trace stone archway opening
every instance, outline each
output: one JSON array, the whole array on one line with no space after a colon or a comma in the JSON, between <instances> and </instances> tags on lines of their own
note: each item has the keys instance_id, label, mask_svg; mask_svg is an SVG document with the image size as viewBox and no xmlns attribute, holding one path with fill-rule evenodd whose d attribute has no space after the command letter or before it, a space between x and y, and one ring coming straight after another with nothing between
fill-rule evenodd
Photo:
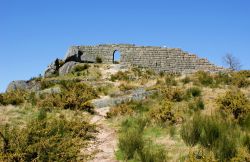
<instances>
[{"instance_id":1,"label":"stone archway opening","mask_svg":"<svg viewBox=\"0 0 250 162\"><path fill-rule=\"evenodd\" d=\"M113 54L113 63L115 64L119 64L120 62L121 55L119 51L117 50L115 50Z\"/></svg>"}]
</instances>

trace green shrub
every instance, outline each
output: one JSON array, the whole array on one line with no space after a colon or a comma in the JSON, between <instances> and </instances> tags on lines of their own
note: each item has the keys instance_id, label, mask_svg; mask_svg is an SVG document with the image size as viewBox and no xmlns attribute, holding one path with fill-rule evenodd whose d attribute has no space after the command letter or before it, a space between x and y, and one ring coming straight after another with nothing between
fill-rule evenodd
<instances>
[{"instance_id":1,"label":"green shrub","mask_svg":"<svg viewBox=\"0 0 250 162\"><path fill-rule=\"evenodd\" d=\"M123 103L111 108L107 114L106 118L111 118L117 116L132 115L136 113L140 113L148 111L149 109L147 101L129 101L131 102L127 102Z\"/></svg>"},{"instance_id":2,"label":"green shrub","mask_svg":"<svg viewBox=\"0 0 250 162\"><path fill-rule=\"evenodd\" d=\"M0 94L0 105L3 105L4 103L4 98L2 94Z\"/></svg>"},{"instance_id":3,"label":"green shrub","mask_svg":"<svg viewBox=\"0 0 250 162\"><path fill-rule=\"evenodd\" d=\"M128 118L124 121L122 123L120 133L119 132L118 146L123 155L124 160L128 160L133 159L137 161L154 162L162 162L166 161L167 156L166 151L161 145L155 144L150 140L148 140L144 139L143 134L144 129L147 123L147 119L143 117L136 117L134 118Z\"/></svg>"},{"instance_id":4,"label":"green shrub","mask_svg":"<svg viewBox=\"0 0 250 162\"><path fill-rule=\"evenodd\" d=\"M180 81L183 82L183 84L187 84L187 83L191 82L191 81L190 77L187 76Z\"/></svg>"},{"instance_id":5,"label":"green shrub","mask_svg":"<svg viewBox=\"0 0 250 162\"><path fill-rule=\"evenodd\" d=\"M0 98L1 101L0 104L5 105L10 105L8 104L14 105L18 105L23 104L26 100L28 93L26 91L22 90L17 90L13 91L7 92L1 95Z\"/></svg>"},{"instance_id":6,"label":"green shrub","mask_svg":"<svg viewBox=\"0 0 250 162\"><path fill-rule=\"evenodd\" d=\"M232 79L232 84L239 88L244 88L249 86L250 85L250 81L245 77L237 73L234 73Z\"/></svg>"},{"instance_id":7,"label":"green shrub","mask_svg":"<svg viewBox=\"0 0 250 162\"><path fill-rule=\"evenodd\" d=\"M84 110L93 113L94 111L93 112L94 107L93 106L89 101L98 97L98 96L95 90L91 87L83 83L77 82L67 82L61 81L60 84L62 91L60 94L48 94L40 95L38 99L37 100L37 106L41 108L51 109L52 108L60 108L76 110Z\"/></svg>"},{"instance_id":8,"label":"green shrub","mask_svg":"<svg viewBox=\"0 0 250 162\"><path fill-rule=\"evenodd\" d=\"M145 73L150 76L156 75L155 71L151 69L146 69Z\"/></svg>"},{"instance_id":9,"label":"green shrub","mask_svg":"<svg viewBox=\"0 0 250 162\"><path fill-rule=\"evenodd\" d=\"M6 125L6 126L0 128L0 147L0 160L3 161L85 161L86 155L80 155L80 148L86 148L86 142L92 138L95 131L95 127L83 121L78 118L76 118L71 121L66 120L62 115L60 118L51 118L49 119L44 111L40 111L40 112L37 118L29 122L26 127L14 127Z\"/></svg>"},{"instance_id":10,"label":"green shrub","mask_svg":"<svg viewBox=\"0 0 250 162\"><path fill-rule=\"evenodd\" d=\"M143 142L142 133L139 129L135 128L132 127L132 128L127 129L127 131L123 132L119 135L119 139L118 146L125 156L125 158L126 160L131 159L134 157L135 153L143 148Z\"/></svg>"},{"instance_id":11,"label":"green shrub","mask_svg":"<svg viewBox=\"0 0 250 162\"><path fill-rule=\"evenodd\" d=\"M122 91L126 91L131 90L137 87L133 85L128 83L126 84L123 83L119 85L118 88Z\"/></svg>"},{"instance_id":12,"label":"green shrub","mask_svg":"<svg viewBox=\"0 0 250 162\"><path fill-rule=\"evenodd\" d=\"M217 84L221 84L230 85L232 81L232 77L228 74L230 73L223 73L221 72L217 74L217 76L216 74L214 78Z\"/></svg>"},{"instance_id":13,"label":"green shrub","mask_svg":"<svg viewBox=\"0 0 250 162\"><path fill-rule=\"evenodd\" d=\"M96 58L96 63L102 63L102 59L98 56Z\"/></svg>"},{"instance_id":14,"label":"green shrub","mask_svg":"<svg viewBox=\"0 0 250 162\"><path fill-rule=\"evenodd\" d=\"M201 119L200 115L195 115L192 121L193 122L188 122L182 125L181 132L181 136L184 142L189 146L194 146L199 142L202 131L202 125L200 123L200 119Z\"/></svg>"},{"instance_id":15,"label":"green shrub","mask_svg":"<svg viewBox=\"0 0 250 162\"><path fill-rule=\"evenodd\" d=\"M250 70L241 70L237 72L237 74L242 76L246 78L250 78Z\"/></svg>"},{"instance_id":16,"label":"green shrub","mask_svg":"<svg viewBox=\"0 0 250 162\"><path fill-rule=\"evenodd\" d=\"M181 132L181 136L184 141L187 145L193 146L199 143L201 145L209 150L211 150L220 161L228 161L232 158L236 156L237 151L237 147L239 144L237 139L241 133L236 125L233 125L226 121L221 120L219 116L207 116L195 115L193 119L182 126Z\"/></svg>"},{"instance_id":17,"label":"green shrub","mask_svg":"<svg viewBox=\"0 0 250 162\"><path fill-rule=\"evenodd\" d=\"M28 80L29 82L34 81L38 82L42 80L42 75L40 74L36 77L32 77Z\"/></svg>"},{"instance_id":18,"label":"green shrub","mask_svg":"<svg viewBox=\"0 0 250 162\"><path fill-rule=\"evenodd\" d=\"M144 116L136 116L134 117L129 117L124 120L121 125L121 132L126 132L126 130L133 127L134 128L138 129L140 131L138 132L143 132L145 127L149 121L147 120L149 119Z\"/></svg>"},{"instance_id":19,"label":"green shrub","mask_svg":"<svg viewBox=\"0 0 250 162\"><path fill-rule=\"evenodd\" d=\"M180 102L183 98L184 94L182 90L178 88L168 87L161 87L160 92L161 90L161 94L163 98L163 99L172 101L176 102Z\"/></svg>"},{"instance_id":20,"label":"green shrub","mask_svg":"<svg viewBox=\"0 0 250 162\"><path fill-rule=\"evenodd\" d=\"M125 80L125 81L129 80L129 75L128 77L127 72L118 71L116 74L111 75L111 81L121 80Z\"/></svg>"},{"instance_id":21,"label":"green shrub","mask_svg":"<svg viewBox=\"0 0 250 162\"><path fill-rule=\"evenodd\" d=\"M236 156L237 150L236 142L235 138L233 138L227 135L223 134L220 138L220 139L215 142L217 142L216 147L213 148L213 152L215 153L216 157L222 161L228 161L232 158Z\"/></svg>"},{"instance_id":22,"label":"green shrub","mask_svg":"<svg viewBox=\"0 0 250 162\"><path fill-rule=\"evenodd\" d=\"M40 83L41 87L42 90L53 87L54 86L57 84L56 82L47 80L46 79L42 79Z\"/></svg>"},{"instance_id":23,"label":"green shrub","mask_svg":"<svg viewBox=\"0 0 250 162\"><path fill-rule=\"evenodd\" d=\"M249 113L246 115L247 116L243 118L245 119L240 120L239 123L241 127L245 130L250 130L250 113Z\"/></svg>"},{"instance_id":24,"label":"green shrub","mask_svg":"<svg viewBox=\"0 0 250 162\"><path fill-rule=\"evenodd\" d=\"M106 96L107 95L108 95L112 92L113 88L111 84L107 84L107 85L98 86L96 90L97 90L98 94L102 94Z\"/></svg>"},{"instance_id":25,"label":"green shrub","mask_svg":"<svg viewBox=\"0 0 250 162\"><path fill-rule=\"evenodd\" d=\"M166 162L167 160L167 155L166 150L163 148L164 147L158 144L155 144L151 141L146 141L144 145L142 150L138 154L139 158L138 159L143 162Z\"/></svg>"},{"instance_id":26,"label":"green shrub","mask_svg":"<svg viewBox=\"0 0 250 162\"><path fill-rule=\"evenodd\" d=\"M187 159L186 158L185 162L218 162L218 159L217 161L213 153L202 148L197 149L199 150L193 150L189 151L189 153Z\"/></svg>"},{"instance_id":27,"label":"green shrub","mask_svg":"<svg viewBox=\"0 0 250 162\"><path fill-rule=\"evenodd\" d=\"M71 109L86 110L92 113L93 108L91 111L89 111L89 108L92 106L86 106L86 102L93 99L97 98L98 96L97 94L92 87L87 86L86 84L80 83L75 83L77 84L68 85L63 92L62 99L63 103L63 107L66 109Z\"/></svg>"},{"instance_id":28,"label":"green shrub","mask_svg":"<svg viewBox=\"0 0 250 162\"><path fill-rule=\"evenodd\" d=\"M27 102L32 104L32 106L35 106L36 105L38 100L37 99L36 93L35 92L31 92L28 94L27 101Z\"/></svg>"},{"instance_id":29,"label":"green shrub","mask_svg":"<svg viewBox=\"0 0 250 162\"><path fill-rule=\"evenodd\" d=\"M149 110L149 105L150 101L132 101L128 103L127 103L132 109L134 111L139 113L146 112Z\"/></svg>"},{"instance_id":30,"label":"green shrub","mask_svg":"<svg viewBox=\"0 0 250 162\"><path fill-rule=\"evenodd\" d=\"M79 72L89 69L90 65L89 64L85 64L81 65L83 64L79 64L77 65L73 68L73 72Z\"/></svg>"},{"instance_id":31,"label":"green shrub","mask_svg":"<svg viewBox=\"0 0 250 162\"><path fill-rule=\"evenodd\" d=\"M192 101L188 103L188 107L189 109L194 111L195 112L201 110L203 110L205 106L203 101L200 97L198 98L197 98Z\"/></svg>"},{"instance_id":32,"label":"green shrub","mask_svg":"<svg viewBox=\"0 0 250 162\"><path fill-rule=\"evenodd\" d=\"M161 77L165 76L165 72L164 71L160 71L159 74L160 78Z\"/></svg>"},{"instance_id":33,"label":"green shrub","mask_svg":"<svg viewBox=\"0 0 250 162\"><path fill-rule=\"evenodd\" d=\"M177 81L175 79L175 75L171 74L169 74L165 76L165 84L169 86L176 86L177 85Z\"/></svg>"},{"instance_id":34,"label":"green shrub","mask_svg":"<svg viewBox=\"0 0 250 162\"><path fill-rule=\"evenodd\" d=\"M195 73L195 75L200 83L205 86L209 86L213 84L214 82L213 77L207 72L201 71L199 71Z\"/></svg>"},{"instance_id":35,"label":"green shrub","mask_svg":"<svg viewBox=\"0 0 250 162\"><path fill-rule=\"evenodd\" d=\"M237 153L236 153L235 157L234 157L229 161L232 162L249 162L250 160L250 152L244 148L241 147L237 149Z\"/></svg>"},{"instance_id":36,"label":"green shrub","mask_svg":"<svg viewBox=\"0 0 250 162\"><path fill-rule=\"evenodd\" d=\"M243 141L244 146L246 146L249 152L250 150L250 135L246 135L243 140Z\"/></svg>"},{"instance_id":37,"label":"green shrub","mask_svg":"<svg viewBox=\"0 0 250 162\"><path fill-rule=\"evenodd\" d=\"M220 73L216 75L215 74L215 79L216 83L220 84L233 85L239 88L245 88L249 86L250 85L250 81L248 80L249 76L249 71L245 70L236 72L228 73Z\"/></svg>"},{"instance_id":38,"label":"green shrub","mask_svg":"<svg viewBox=\"0 0 250 162\"><path fill-rule=\"evenodd\" d=\"M177 132L176 129L176 128L173 124L171 127L170 125L169 133L170 137L172 137L173 138Z\"/></svg>"},{"instance_id":39,"label":"green shrub","mask_svg":"<svg viewBox=\"0 0 250 162\"><path fill-rule=\"evenodd\" d=\"M199 141L201 145L207 148L211 148L210 149L215 145L215 143L220 137L223 130L222 129L220 126L221 123L219 121L212 117L206 117L204 116L200 121L202 125L202 130Z\"/></svg>"},{"instance_id":40,"label":"green shrub","mask_svg":"<svg viewBox=\"0 0 250 162\"><path fill-rule=\"evenodd\" d=\"M129 108L129 105L125 103L126 104L121 104L117 106L111 108L107 114L106 115L107 118L109 118L117 116L127 115L131 115L133 114L133 110L130 106Z\"/></svg>"},{"instance_id":41,"label":"green shrub","mask_svg":"<svg viewBox=\"0 0 250 162\"><path fill-rule=\"evenodd\" d=\"M164 102L161 106L157 107L151 108L149 112L150 117L154 122L161 123L169 122L173 124L174 123L176 122L176 117L172 109L172 103L168 101Z\"/></svg>"},{"instance_id":42,"label":"green shrub","mask_svg":"<svg viewBox=\"0 0 250 162\"><path fill-rule=\"evenodd\" d=\"M138 67L132 67L131 72L132 70L132 72L135 76L140 77L143 75L142 69Z\"/></svg>"},{"instance_id":43,"label":"green shrub","mask_svg":"<svg viewBox=\"0 0 250 162\"><path fill-rule=\"evenodd\" d=\"M188 88L185 93L185 98L188 99L195 97L197 97L201 96L201 89L197 87L190 87L192 88Z\"/></svg>"},{"instance_id":44,"label":"green shrub","mask_svg":"<svg viewBox=\"0 0 250 162\"><path fill-rule=\"evenodd\" d=\"M38 99L34 99L37 101L35 103L37 107L46 109L47 110L52 110L54 108L58 108L63 107L63 103L61 95L57 94L47 94L43 95L40 95Z\"/></svg>"},{"instance_id":45,"label":"green shrub","mask_svg":"<svg viewBox=\"0 0 250 162\"><path fill-rule=\"evenodd\" d=\"M250 111L250 103L246 96L241 92L240 91L236 91L230 90L231 91L227 91L225 95L220 97L217 99L217 103L219 107L222 111L224 113L228 116L233 116L233 118L240 122L246 119L247 115Z\"/></svg>"},{"instance_id":46,"label":"green shrub","mask_svg":"<svg viewBox=\"0 0 250 162\"><path fill-rule=\"evenodd\" d=\"M122 152L124 154L125 160L132 159L134 156L136 152L140 152L140 150L142 150L144 144L143 137L143 131L145 127L147 122L146 121L144 118L139 117L137 118L128 118L123 121L121 125L121 129L119 134L118 145L119 148Z\"/></svg>"},{"instance_id":47,"label":"green shrub","mask_svg":"<svg viewBox=\"0 0 250 162\"><path fill-rule=\"evenodd\" d=\"M88 100L88 101L81 103L79 110L83 110L88 112L92 114L94 114L95 113L93 104Z\"/></svg>"}]
</instances>

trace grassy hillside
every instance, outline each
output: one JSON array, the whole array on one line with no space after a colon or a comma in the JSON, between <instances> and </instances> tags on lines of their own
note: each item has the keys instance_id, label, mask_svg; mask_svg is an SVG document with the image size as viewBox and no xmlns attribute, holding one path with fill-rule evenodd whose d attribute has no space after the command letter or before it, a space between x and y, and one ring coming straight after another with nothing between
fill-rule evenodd
<instances>
[{"instance_id":1,"label":"grassy hillside","mask_svg":"<svg viewBox=\"0 0 250 162\"><path fill-rule=\"evenodd\" d=\"M55 76L51 78L31 78L42 86L40 91L34 92L19 90L6 93L0 95L0 161L88 161L97 156L97 152L87 150L96 146L91 143L98 139L98 134L106 127L115 130L117 143L113 154L117 160L126 161L160 162L165 161L250 161L250 71L243 71L227 73L211 74L201 71L191 75L168 74L162 72L158 74L151 70L130 67L125 69L116 65L94 64L80 64L69 74L62 76ZM105 115L106 120L99 125L93 121L104 108L109 111ZM96 101L103 101L99 108L95 107ZM137 94L140 89L146 90L141 94ZM106 148L102 148L104 153Z\"/></svg>"}]
</instances>

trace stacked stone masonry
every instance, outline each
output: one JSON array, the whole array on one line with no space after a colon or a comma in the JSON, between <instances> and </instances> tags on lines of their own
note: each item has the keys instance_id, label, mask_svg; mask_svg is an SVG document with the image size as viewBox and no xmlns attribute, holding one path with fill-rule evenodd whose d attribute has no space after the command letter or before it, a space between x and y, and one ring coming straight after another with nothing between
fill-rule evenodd
<instances>
[{"instance_id":1,"label":"stacked stone masonry","mask_svg":"<svg viewBox=\"0 0 250 162\"><path fill-rule=\"evenodd\" d=\"M141 67L150 68L156 71L162 71L169 72L186 74L196 72L194 71L202 70L212 72L226 71L223 67L219 67L211 63L206 59L200 58L193 54L190 54L178 48L168 48L149 46L137 46L129 44L113 44L109 45L103 44L105 45L89 46L74 46L70 47L65 57L65 61L88 62L95 62L97 57L101 58L103 63L113 63L114 59L114 55L115 51L119 51L121 56L120 57L120 64L127 65L131 65Z\"/></svg>"}]
</instances>

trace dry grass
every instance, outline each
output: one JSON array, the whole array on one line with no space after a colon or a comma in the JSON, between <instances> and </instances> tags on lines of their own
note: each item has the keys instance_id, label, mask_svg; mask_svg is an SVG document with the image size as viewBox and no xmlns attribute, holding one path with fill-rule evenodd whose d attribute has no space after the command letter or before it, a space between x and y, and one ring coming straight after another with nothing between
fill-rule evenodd
<instances>
[{"instance_id":1,"label":"dry grass","mask_svg":"<svg viewBox=\"0 0 250 162\"><path fill-rule=\"evenodd\" d=\"M202 113L207 115L211 115L215 112L217 108L217 103L216 105L215 101L219 96L223 95L226 91L226 89L221 89L215 88L217 89L207 88L203 88L202 92L203 94L203 99L205 104L205 108L202 112Z\"/></svg>"},{"instance_id":2,"label":"dry grass","mask_svg":"<svg viewBox=\"0 0 250 162\"><path fill-rule=\"evenodd\" d=\"M17 106L8 105L6 106L1 106L0 109L0 125L11 124L22 126L26 124L27 120L29 120L33 118L36 112L36 111L31 108L27 105L21 106L23 107Z\"/></svg>"}]
</instances>

